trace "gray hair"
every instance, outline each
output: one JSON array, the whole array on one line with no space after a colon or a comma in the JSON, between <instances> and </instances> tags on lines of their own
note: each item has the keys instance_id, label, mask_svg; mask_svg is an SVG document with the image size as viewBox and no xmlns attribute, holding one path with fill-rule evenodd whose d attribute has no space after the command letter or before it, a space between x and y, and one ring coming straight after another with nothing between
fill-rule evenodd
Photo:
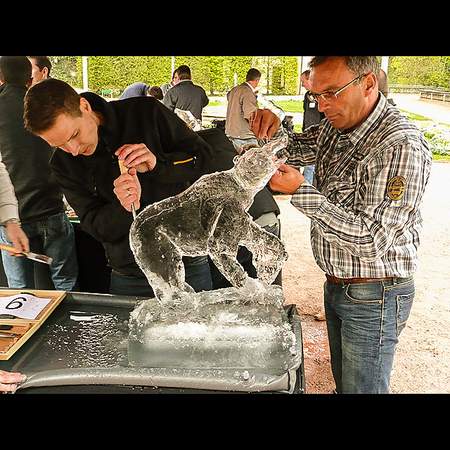
<instances>
[{"instance_id":1,"label":"gray hair","mask_svg":"<svg viewBox=\"0 0 450 450\"><path fill-rule=\"evenodd\" d=\"M334 58L343 58L349 70L358 76L372 72L376 75L378 75L380 69L380 65L378 60L376 56L315 56L310 60L309 66L311 69L320 65L329 59Z\"/></svg>"}]
</instances>

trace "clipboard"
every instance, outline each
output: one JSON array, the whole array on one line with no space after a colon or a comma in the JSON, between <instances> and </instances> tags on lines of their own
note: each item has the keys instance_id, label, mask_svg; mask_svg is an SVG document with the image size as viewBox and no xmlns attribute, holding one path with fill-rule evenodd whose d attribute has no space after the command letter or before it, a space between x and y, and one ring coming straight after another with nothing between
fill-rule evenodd
<instances>
[{"instance_id":1,"label":"clipboard","mask_svg":"<svg viewBox=\"0 0 450 450\"><path fill-rule=\"evenodd\" d=\"M40 327L55 309L59 305L66 295L66 291L17 289L14 290L0 289L0 297L8 297L23 294L31 294L35 297L41 298L50 299L48 303L39 313L35 319L11 318L2 318L0 315L0 360L8 360Z\"/></svg>"}]
</instances>

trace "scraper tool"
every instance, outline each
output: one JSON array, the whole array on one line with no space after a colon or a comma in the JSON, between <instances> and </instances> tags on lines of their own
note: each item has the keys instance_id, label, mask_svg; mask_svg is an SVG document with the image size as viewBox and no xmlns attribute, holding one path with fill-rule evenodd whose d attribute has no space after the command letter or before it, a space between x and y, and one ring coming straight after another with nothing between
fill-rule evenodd
<instances>
[{"instance_id":1,"label":"scraper tool","mask_svg":"<svg viewBox=\"0 0 450 450\"><path fill-rule=\"evenodd\" d=\"M20 252L26 257L32 260L50 265L52 261L52 258L45 255L43 255L31 252ZM3 244L0 244L0 249L7 250L5 251L17 252L17 250L12 246L7 245Z\"/></svg>"}]
</instances>

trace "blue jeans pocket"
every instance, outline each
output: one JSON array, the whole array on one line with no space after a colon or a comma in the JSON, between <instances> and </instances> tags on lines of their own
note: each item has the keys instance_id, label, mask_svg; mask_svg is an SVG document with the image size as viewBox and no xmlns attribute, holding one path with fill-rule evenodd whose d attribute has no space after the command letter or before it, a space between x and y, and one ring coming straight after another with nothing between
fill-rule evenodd
<instances>
[{"instance_id":1,"label":"blue jeans pocket","mask_svg":"<svg viewBox=\"0 0 450 450\"><path fill-rule=\"evenodd\" d=\"M414 292L409 294L403 295L396 295L396 315L397 337L398 337L405 326L410 314L415 293Z\"/></svg>"},{"instance_id":2,"label":"blue jeans pocket","mask_svg":"<svg viewBox=\"0 0 450 450\"><path fill-rule=\"evenodd\" d=\"M383 302L384 294L384 289L381 283L370 283L366 284L350 284L346 286L345 292L347 300L352 303L361 304L380 304Z\"/></svg>"}]
</instances>

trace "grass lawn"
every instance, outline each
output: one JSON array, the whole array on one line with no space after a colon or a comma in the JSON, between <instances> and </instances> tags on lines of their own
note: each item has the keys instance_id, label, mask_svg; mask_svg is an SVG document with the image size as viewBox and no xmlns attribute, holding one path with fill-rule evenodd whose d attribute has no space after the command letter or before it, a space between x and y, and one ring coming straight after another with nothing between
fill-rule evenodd
<instances>
[{"instance_id":1,"label":"grass lawn","mask_svg":"<svg viewBox=\"0 0 450 450\"><path fill-rule=\"evenodd\" d=\"M407 110L400 109L407 117L409 119L413 121L415 120L420 121L430 121L431 119L427 117L417 114L406 111Z\"/></svg>"},{"instance_id":2,"label":"grass lawn","mask_svg":"<svg viewBox=\"0 0 450 450\"><path fill-rule=\"evenodd\" d=\"M274 101L275 105L276 105L283 109L286 113L291 112L297 113L299 112L303 112L303 102L301 101L289 100L276 100L278 101Z\"/></svg>"},{"instance_id":3,"label":"grass lawn","mask_svg":"<svg viewBox=\"0 0 450 450\"><path fill-rule=\"evenodd\" d=\"M450 162L450 155L447 155L433 154L433 160L435 161Z\"/></svg>"},{"instance_id":4,"label":"grass lawn","mask_svg":"<svg viewBox=\"0 0 450 450\"><path fill-rule=\"evenodd\" d=\"M208 106L219 106L224 105L224 102L213 100L215 101L210 101L208 104Z\"/></svg>"}]
</instances>

